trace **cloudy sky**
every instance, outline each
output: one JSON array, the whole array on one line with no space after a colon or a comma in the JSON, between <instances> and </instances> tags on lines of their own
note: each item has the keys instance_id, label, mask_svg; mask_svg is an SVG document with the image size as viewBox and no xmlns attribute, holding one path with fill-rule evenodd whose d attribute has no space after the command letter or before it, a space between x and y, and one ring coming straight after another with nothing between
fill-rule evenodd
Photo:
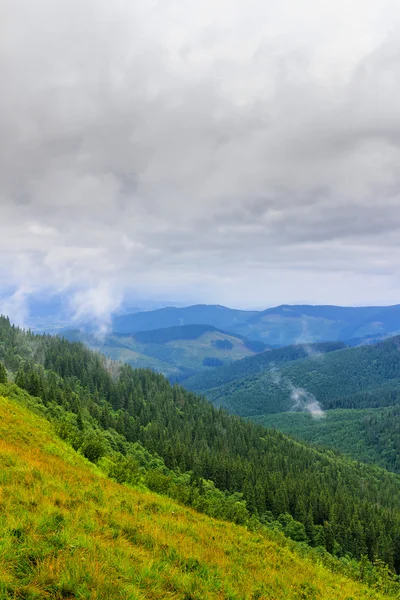
<instances>
[{"instance_id":1,"label":"cloudy sky","mask_svg":"<svg viewBox=\"0 0 400 600\"><path fill-rule=\"evenodd\" d=\"M124 297L218 303L239 307L265 307L281 303L400 304L400 3L395 0L202 0L0 0L0 290L14 292L13 303L21 308L28 294L40 291L69 293L76 314L94 313L101 316L118 307Z\"/></svg>"}]
</instances>

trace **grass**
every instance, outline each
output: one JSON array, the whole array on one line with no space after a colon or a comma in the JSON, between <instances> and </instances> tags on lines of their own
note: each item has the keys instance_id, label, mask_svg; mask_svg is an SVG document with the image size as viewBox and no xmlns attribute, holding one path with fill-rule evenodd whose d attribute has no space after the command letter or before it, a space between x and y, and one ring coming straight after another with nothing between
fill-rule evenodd
<instances>
[{"instance_id":1,"label":"grass","mask_svg":"<svg viewBox=\"0 0 400 600\"><path fill-rule=\"evenodd\" d=\"M218 599L223 600L289 599L302 600L349 600L385 598L380 593L330 571L257 534L235 525L217 521L189 510L161 496L120 485L104 477L99 470L57 438L51 425L44 419L9 399L0 397L0 599L42 600L47 599L194 600Z\"/></svg>"}]
</instances>

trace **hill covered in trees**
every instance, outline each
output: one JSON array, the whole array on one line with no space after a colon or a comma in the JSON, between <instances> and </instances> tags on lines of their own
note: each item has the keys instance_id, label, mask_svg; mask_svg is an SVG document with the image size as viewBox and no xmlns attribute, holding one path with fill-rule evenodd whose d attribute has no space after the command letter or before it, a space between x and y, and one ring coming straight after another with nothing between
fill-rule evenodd
<instances>
[{"instance_id":1,"label":"hill covered in trees","mask_svg":"<svg viewBox=\"0 0 400 600\"><path fill-rule=\"evenodd\" d=\"M145 470L145 482L150 489L169 495L203 512L244 524L250 519L279 528L289 537L312 547L320 547L339 557L351 556L358 559L367 554L370 560L381 559L396 570L400 570L400 478L381 469L357 463L328 451L316 451L281 434L242 420L212 406L209 402L169 382L162 376L146 370L136 370L110 362L80 344L49 336L36 336L11 326L6 318L0 319L0 360L6 365L8 381L14 380L15 384L7 383L7 395L11 398L22 389L37 398L47 416L55 421L61 436L93 462L105 461L105 469L121 481L134 481L139 466Z\"/></svg>"},{"instance_id":2,"label":"hill covered in trees","mask_svg":"<svg viewBox=\"0 0 400 600\"><path fill-rule=\"evenodd\" d=\"M345 408L373 408L400 404L400 337L396 336L373 345L342 349L325 353L315 353L306 358L291 361L284 364L272 365L253 374L241 378L241 362L238 369L239 377L221 386L202 390L216 405L225 407L234 413L244 416L251 416L289 411L296 407L296 393L314 396L324 409Z\"/></svg>"},{"instance_id":3,"label":"hill covered in trees","mask_svg":"<svg viewBox=\"0 0 400 600\"><path fill-rule=\"evenodd\" d=\"M284 347L266 351L252 357L247 357L224 367L197 374L187 379L184 384L185 388L195 391L201 392L224 385L233 381L259 374L267 369L276 368L285 363L329 352L346 348L346 345L342 342L326 342L307 345L302 344Z\"/></svg>"},{"instance_id":4,"label":"hill covered in trees","mask_svg":"<svg viewBox=\"0 0 400 600\"><path fill-rule=\"evenodd\" d=\"M330 447L341 451L358 460L379 465L386 469L400 474L400 405L375 409L342 409L326 411L324 419L313 419L310 414L298 412L272 414L253 417L253 421L268 427L272 427L306 441L322 446Z\"/></svg>"},{"instance_id":5,"label":"hill covered in trees","mask_svg":"<svg viewBox=\"0 0 400 600\"><path fill-rule=\"evenodd\" d=\"M397 596L399 585L392 580L384 566L331 559L284 538L280 532L260 526L243 527L216 520L188 509L176 502L140 487L118 483L116 474L111 479L104 476L104 464L95 466L58 437L54 426L37 414L37 401L13 387L13 400L0 394L0 473L2 486L0 532L0 594L3 599L28 598L32 600L67 598L85 598L134 600L176 598L190 600L230 598L249 600L257 598L347 600L351 598L378 600Z\"/></svg>"},{"instance_id":6,"label":"hill covered in trees","mask_svg":"<svg viewBox=\"0 0 400 600\"><path fill-rule=\"evenodd\" d=\"M161 373L176 381L180 381L198 372L206 371L210 367L224 365L265 350L266 346L262 342L249 340L241 335L222 331L212 325L190 325L176 326L127 334L115 333L99 336L80 330L65 330L59 334L71 341L81 341L91 348L101 352L115 360L120 360L129 364L134 367L149 368Z\"/></svg>"}]
</instances>

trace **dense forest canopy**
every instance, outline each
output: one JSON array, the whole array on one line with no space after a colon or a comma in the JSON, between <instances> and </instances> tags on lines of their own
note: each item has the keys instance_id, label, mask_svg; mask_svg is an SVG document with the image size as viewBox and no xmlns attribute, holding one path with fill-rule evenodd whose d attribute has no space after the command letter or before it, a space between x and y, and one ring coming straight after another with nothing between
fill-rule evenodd
<instances>
[{"instance_id":1,"label":"dense forest canopy","mask_svg":"<svg viewBox=\"0 0 400 600\"><path fill-rule=\"evenodd\" d=\"M324 409L349 408L374 408L400 404L400 335L375 344L351 348L342 347L338 349L331 344L326 346L330 351L319 351L318 345L308 346L291 346L263 353L211 372L197 375L188 379L184 385L195 390L200 390L218 406L222 406L234 413L243 416L252 416L290 411L294 403L290 393L294 387L306 390L318 400Z\"/></svg>"},{"instance_id":2,"label":"dense forest canopy","mask_svg":"<svg viewBox=\"0 0 400 600\"><path fill-rule=\"evenodd\" d=\"M324 419L313 419L311 415L303 412L277 413L255 417L254 421L268 427L272 427L303 440L319 445L337 449L356 459L375 464L394 472L400 474L400 405L379 408L357 409L341 409L326 411Z\"/></svg>"},{"instance_id":3,"label":"dense forest canopy","mask_svg":"<svg viewBox=\"0 0 400 600\"><path fill-rule=\"evenodd\" d=\"M298 344L266 351L252 357L247 357L230 365L226 365L220 369L200 373L186 380L184 386L188 389L195 391L204 391L221 386L230 382L254 375L258 375L260 372L272 367L276 368L286 363L300 359L307 358L311 355L318 355L346 348L346 345L342 342L324 342L326 343L304 344Z\"/></svg>"}]
</instances>

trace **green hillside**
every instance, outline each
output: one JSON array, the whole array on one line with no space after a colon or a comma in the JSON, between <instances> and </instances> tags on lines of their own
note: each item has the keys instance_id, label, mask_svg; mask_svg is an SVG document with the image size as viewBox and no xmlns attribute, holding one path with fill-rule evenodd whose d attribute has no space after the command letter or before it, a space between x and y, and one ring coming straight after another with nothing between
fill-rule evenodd
<instances>
[{"instance_id":1,"label":"green hillside","mask_svg":"<svg viewBox=\"0 0 400 600\"><path fill-rule=\"evenodd\" d=\"M400 478L376 467L359 464L328 451L317 451L276 432L270 431L216 409L205 400L170 383L161 375L112 363L80 344L49 336L36 336L13 327L4 318L0 320L0 357L8 369L7 379L14 379L18 387L8 384L7 395L19 394L19 387L40 399L39 404L49 418L56 420L61 436L91 460L103 464L106 471L120 481L134 481L139 468L143 470L144 483L154 491L161 492L205 513L242 523L250 519L259 524L270 524L292 539L323 548L339 557L351 556L358 559L366 554L371 560L382 559L395 569L400 571Z\"/></svg>"},{"instance_id":2,"label":"green hillside","mask_svg":"<svg viewBox=\"0 0 400 600\"><path fill-rule=\"evenodd\" d=\"M319 445L338 449L352 457L359 460L380 465L384 468L400 474L400 405L378 409L345 409L327 411L324 419L316 420L312 418L310 414L295 412L264 415L257 417L253 417L253 421L268 427L272 427L306 441Z\"/></svg>"},{"instance_id":3,"label":"green hillside","mask_svg":"<svg viewBox=\"0 0 400 600\"><path fill-rule=\"evenodd\" d=\"M308 398L311 393L324 409L337 408L362 408L394 405L400 403L400 337L394 337L374 345L344 349L293 361L282 365L277 369L264 370L251 376L237 379L227 384L206 391L207 397L216 404L227 408L236 414L248 416L290 411L296 406L296 390Z\"/></svg>"},{"instance_id":4,"label":"green hillside","mask_svg":"<svg viewBox=\"0 0 400 600\"><path fill-rule=\"evenodd\" d=\"M127 363L136 368L150 368L176 380L181 380L200 371L205 371L214 366L221 366L265 350L265 345L261 342L254 342L239 335L222 331L210 325L187 325L147 331L141 331L134 334L114 334L98 337L89 333L76 330L68 330L62 333L63 337L71 341L81 341L91 348L101 352L115 360L120 360Z\"/></svg>"},{"instance_id":5,"label":"green hillside","mask_svg":"<svg viewBox=\"0 0 400 600\"><path fill-rule=\"evenodd\" d=\"M159 495L113 482L55 435L54 427L15 401L0 396L0 479L1 483L0 554L0 597L5 600L20 598L35 600L72 598L92 600L119 599L124 600L165 599L178 600L237 599L302 599L347 600L351 598L376 600L397 596L397 585L390 582L384 569L371 570L365 562L354 569L353 580L340 572L351 567L333 561L329 569L314 557L301 556L298 551L280 543L279 535L264 528L255 532L201 515Z\"/></svg>"},{"instance_id":6,"label":"green hillside","mask_svg":"<svg viewBox=\"0 0 400 600\"><path fill-rule=\"evenodd\" d=\"M203 391L220 386L235 380L259 374L260 372L272 367L277 367L286 363L300 359L346 348L345 344L341 342L326 342L307 345L295 345L266 351L251 357L248 357L220 368L207 371L188 378L184 383L185 388L195 391Z\"/></svg>"}]
</instances>

